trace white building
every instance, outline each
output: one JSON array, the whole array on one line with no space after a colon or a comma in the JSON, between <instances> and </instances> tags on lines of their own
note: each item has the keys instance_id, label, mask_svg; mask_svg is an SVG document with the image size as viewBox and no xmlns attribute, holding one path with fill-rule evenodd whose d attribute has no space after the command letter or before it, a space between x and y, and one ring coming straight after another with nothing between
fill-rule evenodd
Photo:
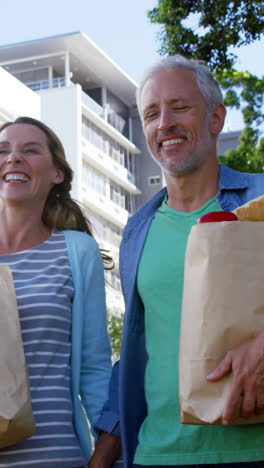
<instances>
[{"instance_id":1,"label":"white building","mask_svg":"<svg viewBox=\"0 0 264 468\"><path fill-rule=\"evenodd\" d=\"M40 118L58 134L64 146L68 160L75 173L72 194L86 209L93 225L94 235L102 247L109 249L118 264L118 249L123 229L130 214L162 187L163 180L160 168L149 155L136 106L135 95L137 84L92 41L84 33L75 32L68 34L8 45L0 47L0 87L1 91L0 108L0 123L24 115ZM118 266L107 277L114 288L120 290ZM121 295L113 289L111 307L119 309L122 302ZM221 152L221 138L219 152Z\"/></svg>"},{"instance_id":2,"label":"white building","mask_svg":"<svg viewBox=\"0 0 264 468\"><path fill-rule=\"evenodd\" d=\"M118 249L122 232L130 213L134 211L137 205L136 198L141 192L136 183L136 160L141 150L133 142L133 132L134 122L138 120L138 114L134 111L136 83L108 57L83 33L78 32L70 34L0 47L0 66L2 66L0 78L1 90L6 90L1 97L0 112L1 121L11 120L20 115L28 115L39 118L56 131L62 141L70 164L74 171L74 181L72 194L86 209L91 220L95 236L102 247L109 249L117 263L118 259ZM120 289L118 267L108 275L108 280L114 288ZM118 295L113 292L116 304L119 308ZM141 136L137 141L143 140L141 129Z\"/></svg>"},{"instance_id":3,"label":"white building","mask_svg":"<svg viewBox=\"0 0 264 468\"><path fill-rule=\"evenodd\" d=\"M38 95L28 88L2 68L0 66L0 125L6 121L15 119L19 115L27 115L36 118L40 118L40 98Z\"/></svg>"}]
</instances>

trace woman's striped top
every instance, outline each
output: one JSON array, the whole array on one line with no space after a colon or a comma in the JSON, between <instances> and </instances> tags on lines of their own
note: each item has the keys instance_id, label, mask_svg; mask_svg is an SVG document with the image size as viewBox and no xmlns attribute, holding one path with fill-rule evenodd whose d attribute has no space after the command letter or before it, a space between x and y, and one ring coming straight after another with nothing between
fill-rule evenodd
<instances>
[{"instance_id":1,"label":"woman's striped top","mask_svg":"<svg viewBox=\"0 0 264 468\"><path fill-rule=\"evenodd\" d=\"M64 234L60 232L53 232L48 240L30 249L12 254L0 255L0 263L9 265L12 271L16 294L20 319L22 336L29 377L33 411L36 423L36 431L35 435L23 442L0 450L0 468L26 467L33 468L70 468L76 466L86 466L73 426L72 404L70 386L71 330L71 306L74 292L71 272Z\"/></svg>"}]
</instances>

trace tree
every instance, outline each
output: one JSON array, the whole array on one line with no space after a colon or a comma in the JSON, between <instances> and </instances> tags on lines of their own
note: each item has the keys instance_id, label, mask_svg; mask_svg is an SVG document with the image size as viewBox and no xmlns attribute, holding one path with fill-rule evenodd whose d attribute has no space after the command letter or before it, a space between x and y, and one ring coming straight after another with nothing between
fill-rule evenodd
<instances>
[{"instance_id":1,"label":"tree","mask_svg":"<svg viewBox=\"0 0 264 468\"><path fill-rule=\"evenodd\" d=\"M113 315L108 313L108 330L110 338L112 349L113 361L115 361L119 358L120 352L121 341L123 324L123 314L120 316Z\"/></svg>"},{"instance_id":2,"label":"tree","mask_svg":"<svg viewBox=\"0 0 264 468\"><path fill-rule=\"evenodd\" d=\"M158 6L147 12L151 22L161 24L162 28L159 37L161 41L161 47L159 51L162 55L179 53L189 57L194 57L206 62L216 77L225 93L225 104L230 107L241 108L245 124L240 140L240 144L236 150L230 150L219 159L236 169L249 172L262 172L264 168L264 146L263 139L259 140L261 126L264 121L263 110L263 102L264 80L247 72L238 72L235 68L237 57L232 51L232 47L239 47L249 44L253 41L262 38L264 29L264 5L263 0L158 0ZM189 27L188 23L194 14L197 19L197 28Z\"/></svg>"}]
</instances>

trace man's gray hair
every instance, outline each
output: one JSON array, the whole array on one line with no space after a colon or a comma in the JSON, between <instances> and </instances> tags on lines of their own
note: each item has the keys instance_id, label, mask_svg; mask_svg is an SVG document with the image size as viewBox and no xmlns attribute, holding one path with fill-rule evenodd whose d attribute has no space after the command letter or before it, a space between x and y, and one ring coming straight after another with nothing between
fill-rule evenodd
<instances>
[{"instance_id":1,"label":"man's gray hair","mask_svg":"<svg viewBox=\"0 0 264 468\"><path fill-rule=\"evenodd\" d=\"M175 55L161 58L154 65L147 69L137 89L136 96L139 113L142 119L141 102L141 93L146 83L155 73L180 69L192 71L196 80L197 85L204 98L208 111L212 110L215 105L219 103L223 103L223 96L219 85L204 62L197 60L187 58L178 54Z\"/></svg>"}]
</instances>

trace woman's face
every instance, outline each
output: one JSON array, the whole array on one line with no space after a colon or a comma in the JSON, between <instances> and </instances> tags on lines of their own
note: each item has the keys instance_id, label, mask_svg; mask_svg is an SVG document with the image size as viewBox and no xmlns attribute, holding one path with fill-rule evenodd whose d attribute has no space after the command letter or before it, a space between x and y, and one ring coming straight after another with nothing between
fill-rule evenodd
<instances>
[{"instance_id":1,"label":"woman's face","mask_svg":"<svg viewBox=\"0 0 264 468\"><path fill-rule=\"evenodd\" d=\"M53 185L61 183L64 179L63 171L55 166L52 160L52 156L48 146L48 142L46 134L36 126L29 124L17 123L9 126L0 132L0 197L5 202L14 204L27 203L34 204L42 209L46 201L48 195Z\"/></svg>"}]
</instances>

